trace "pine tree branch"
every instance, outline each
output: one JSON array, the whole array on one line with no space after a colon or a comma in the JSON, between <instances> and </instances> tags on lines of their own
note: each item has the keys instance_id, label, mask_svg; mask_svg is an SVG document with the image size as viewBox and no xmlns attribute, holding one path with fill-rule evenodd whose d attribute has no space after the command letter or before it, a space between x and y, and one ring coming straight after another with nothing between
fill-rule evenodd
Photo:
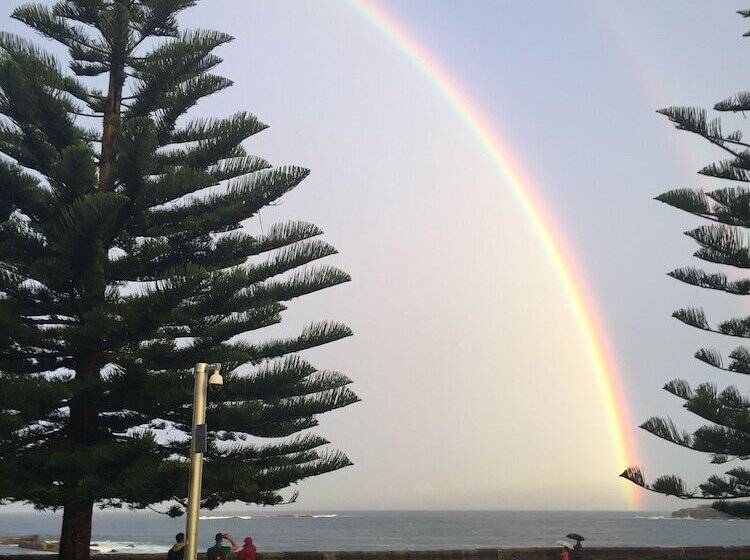
<instances>
[{"instance_id":1,"label":"pine tree branch","mask_svg":"<svg viewBox=\"0 0 750 560\"><path fill-rule=\"evenodd\" d=\"M669 276L687 284L703 288L724 292L728 294L739 295L750 295L750 278L746 278L730 281L724 273L706 273L705 271L691 267L682 267L666 274Z\"/></svg>"},{"instance_id":2,"label":"pine tree branch","mask_svg":"<svg viewBox=\"0 0 750 560\"><path fill-rule=\"evenodd\" d=\"M700 493L696 490L688 490L682 480L678 477L674 475L668 475L660 477L652 484L646 483L640 467L628 467L620 476L647 490L658 493L683 499L710 500L715 500L718 498L728 498L729 496ZM733 499L750 497L750 492L742 492L730 497Z\"/></svg>"},{"instance_id":3,"label":"pine tree branch","mask_svg":"<svg viewBox=\"0 0 750 560\"><path fill-rule=\"evenodd\" d=\"M672 121L678 130L683 130L697 134L716 146L736 157L739 157L740 153L726 146L727 139L722 135L720 122L717 118L708 122L705 109L689 107L670 107L656 111Z\"/></svg>"}]
</instances>

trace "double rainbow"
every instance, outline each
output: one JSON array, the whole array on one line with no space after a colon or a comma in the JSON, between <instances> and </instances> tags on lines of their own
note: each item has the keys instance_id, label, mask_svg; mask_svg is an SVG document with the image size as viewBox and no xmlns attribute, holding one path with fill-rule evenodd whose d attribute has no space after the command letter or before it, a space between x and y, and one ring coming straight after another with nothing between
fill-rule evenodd
<instances>
[{"instance_id":1,"label":"double rainbow","mask_svg":"<svg viewBox=\"0 0 750 560\"><path fill-rule=\"evenodd\" d=\"M601 315L588 287L581 269L573 252L537 189L528 177L504 140L460 86L455 77L449 74L436 59L414 36L406 27L380 5L370 0L351 0L352 6L391 41L424 77L428 79L447 101L451 108L474 134L523 209L552 263L584 339L592 370L599 388L610 424L614 451L617 455L617 461L622 468L638 463L636 445L631 432L635 425L631 419L620 375ZM622 482L631 509L639 509L640 497L635 485ZM612 472L614 480L618 473Z\"/></svg>"}]
</instances>

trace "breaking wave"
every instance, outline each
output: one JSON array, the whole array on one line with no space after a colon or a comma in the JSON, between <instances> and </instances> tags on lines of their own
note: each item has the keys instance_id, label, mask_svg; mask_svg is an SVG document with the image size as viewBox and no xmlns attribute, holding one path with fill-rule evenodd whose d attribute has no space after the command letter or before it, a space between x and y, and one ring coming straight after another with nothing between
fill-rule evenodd
<instances>
[{"instance_id":1,"label":"breaking wave","mask_svg":"<svg viewBox=\"0 0 750 560\"><path fill-rule=\"evenodd\" d=\"M254 518L248 515L244 516L240 515L233 515L229 516L200 516L199 519L202 520L223 520L236 519L249 520Z\"/></svg>"},{"instance_id":2,"label":"breaking wave","mask_svg":"<svg viewBox=\"0 0 750 560\"><path fill-rule=\"evenodd\" d=\"M662 516L634 516L635 519L656 520L694 520L694 518L689 516L682 517Z\"/></svg>"},{"instance_id":3,"label":"breaking wave","mask_svg":"<svg viewBox=\"0 0 750 560\"><path fill-rule=\"evenodd\" d=\"M250 519L259 520L271 519L308 518L335 518L339 516L336 514L287 514L265 515L252 516L248 515L200 516L200 520L252 520Z\"/></svg>"}]
</instances>

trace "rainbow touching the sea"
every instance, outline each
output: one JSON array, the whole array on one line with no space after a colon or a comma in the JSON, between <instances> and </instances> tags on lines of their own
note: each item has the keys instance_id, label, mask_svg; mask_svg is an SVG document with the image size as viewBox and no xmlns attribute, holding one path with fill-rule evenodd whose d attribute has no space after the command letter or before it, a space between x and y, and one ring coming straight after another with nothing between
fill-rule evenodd
<instances>
[{"instance_id":1,"label":"rainbow touching the sea","mask_svg":"<svg viewBox=\"0 0 750 560\"><path fill-rule=\"evenodd\" d=\"M429 80L447 101L449 105L473 133L481 146L494 163L506 186L510 188L528 218L552 263L584 339L592 370L605 405L618 465L624 468L638 463L638 454L633 434L636 425L631 418L628 403L610 341L599 312L574 253L536 187L526 175L519 160L509 148L507 143L474 103L458 82L394 15L373 0L349 0L352 6L391 41L425 78ZM630 509L640 509L642 492L634 485L621 481ZM614 479L619 472L612 472Z\"/></svg>"}]
</instances>

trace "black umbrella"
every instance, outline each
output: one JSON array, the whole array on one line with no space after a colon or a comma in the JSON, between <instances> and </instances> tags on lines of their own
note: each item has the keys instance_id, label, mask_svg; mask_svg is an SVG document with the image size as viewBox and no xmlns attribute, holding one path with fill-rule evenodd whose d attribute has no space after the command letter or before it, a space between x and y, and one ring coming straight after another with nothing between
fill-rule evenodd
<instances>
[{"instance_id":1,"label":"black umbrella","mask_svg":"<svg viewBox=\"0 0 750 560\"><path fill-rule=\"evenodd\" d=\"M576 541L584 541L585 539L584 537L578 534L574 533L568 533L570 534L566 535L566 538L572 539Z\"/></svg>"}]
</instances>

